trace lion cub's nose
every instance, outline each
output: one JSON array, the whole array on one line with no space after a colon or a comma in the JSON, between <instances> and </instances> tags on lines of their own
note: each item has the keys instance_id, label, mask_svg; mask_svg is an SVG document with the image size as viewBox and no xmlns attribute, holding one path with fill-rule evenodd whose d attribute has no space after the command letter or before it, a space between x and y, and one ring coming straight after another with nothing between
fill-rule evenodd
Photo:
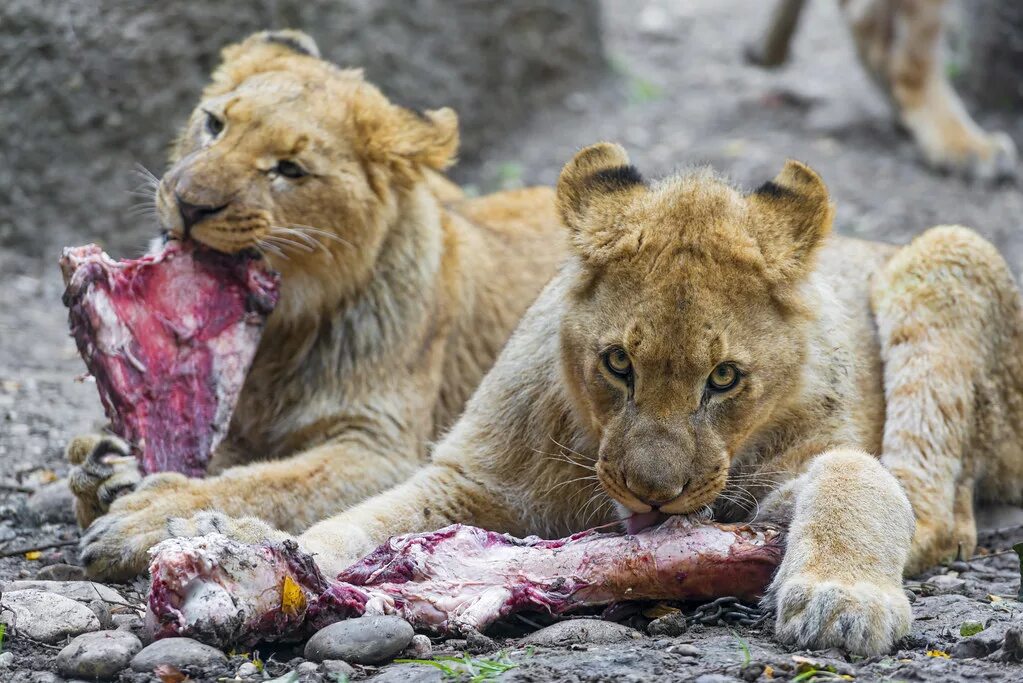
<instances>
[{"instance_id":1,"label":"lion cub's nose","mask_svg":"<svg viewBox=\"0 0 1023 683\"><path fill-rule=\"evenodd\" d=\"M176 196L178 208L182 219L185 236L187 237L191 228L196 224L209 217L223 210L228 205L212 206L195 205L183 200L180 196Z\"/></svg>"}]
</instances>

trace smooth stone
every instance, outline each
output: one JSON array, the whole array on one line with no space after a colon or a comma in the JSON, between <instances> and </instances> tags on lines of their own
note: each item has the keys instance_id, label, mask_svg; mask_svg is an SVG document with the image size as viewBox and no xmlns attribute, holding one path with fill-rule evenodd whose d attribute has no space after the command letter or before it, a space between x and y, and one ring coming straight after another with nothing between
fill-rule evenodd
<instances>
[{"instance_id":1,"label":"smooth stone","mask_svg":"<svg viewBox=\"0 0 1023 683\"><path fill-rule=\"evenodd\" d=\"M653 636L665 636L674 637L680 635L688 630L688 625L685 616L682 612L676 612L658 618L650 622L647 626L647 633Z\"/></svg>"},{"instance_id":2,"label":"smooth stone","mask_svg":"<svg viewBox=\"0 0 1023 683\"><path fill-rule=\"evenodd\" d=\"M310 675L318 672L319 667L317 663L308 661L300 664L296 667L296 671L300 676L305 675Z\"/></svg>"},{"instance_id":3,"label":"smooth stone","mask_svg":"<svg viewBox=\"0 0 1023 683\"><path fill-rule=\"evenodd\" d=\"M142 619L135 615L131 614L112 614L111 619L112 625L115 629L131 631L141 627L143 623Z\"/></svg>"},{"instance_id":4,"label":"smooth stone","mask_svg":"<svg viewBox=\"0 0 1023 683\"><path fill-rule=\"evenodd\" d=\"M444 677L441 671L435 667L421 664L393 664L382 669L379 674L368 680L372 683L437 683L450 680Z\"/></svg>"},{"instance_id":5,"label":"smooth stone","mask_svg":"<svg viewBox=\"0 0 1023 683\"><path fill-rule=\"evenodd\" d=\"M958 642L951 648L950 653L953 658L960 659L983 658L998 649L1000 641L994 639L982 637L983 633L977 636L969 637Z\"/></svg>"},{"instance_id":6,"label":"smooth stone","mask_svg":"<svg viewBox=\"0 0 1023 683\"><path fill-rule=\"evenodd\" d=\"M75 517L73 509L74 496L70 490L66 479L61 479L42 486L29 496L25 503L27 509L33 519L39 523L75 523Z\"/></svg>"},{"instance_id":7,"label":"smooth stone","mask_svg":"<svg viewBox=\"0 0 1023 683\"><path fill-rule=\"evenodd\" d=\"M56 581L60 582L79 581L84 581L88 578L84 567L68 564L58 563L44 567L37 572L34 578L38 581Z\"/></svg>"},{"instance_id":8,"label":"smooth stone","mask_svg":"<svg viewBox=\"0 0 1023 683\"><path fill-rule=\"evenodd\" d=\"M705 674L701 675L695 679L694 683L734 683L740 680L734 677L721 674Z\"/></svg>"},{"instance_id":9,"label":"smooth stone","mask_svg":"<svg viewBox=\"0 0 1023 683\"><path fill-rule=\"evenodd\" d=\"M625 642L643 637L639 631L617 623L595 619L572 619L553 624L528 635L520 641L522 645L546 646L551 647L579 644L608 644Z\"/></svg>"},{"instance_id":10,"label":"smooth stone","mask_svg":"<svg viewBox=\"0 0 1023 683\"><path fill-rule=\"evenodd\" d=\"M957 577L945 574L935 576L927 580L924 584L925 588L929 588L933 594L946 594L961 593L965 591L966 581Z\"/></svg>"},{"instance_id":11,"label":"smooth stone","mask_svg":"<svg viewBox=\"0 0 1023 683\"><path fill-rule=\"evenodd\" d=\"M0 592L4 593L23 590L36 590L60 595L69 599L84 603L89 603L96 600L119 605L127 605L131 604L117 591L105 585L89 581L61 581L39 580L16 580L0 583Z\"/></svg>"},{"instance_id":12,"label":"smooth stone","mask_svg":"<svg viewBox=\"0 0 1023 683\"><path fill-rule=\"evenodd\" d=\"M355 673L355 669L345 661L341 660L324 660L321 664L324 672L334 678L340 678L343 676L349 678L353 677Z\"/></svg>"},{"instance_id":13,"label":"smooth stone","mask_svg":"<svg viewBox=\"0 0 1023 683\"><path fill-rule=\"evenodd\" d=\"M75 638L58 653L56 662L58 670L63 676L78 677L91 680L106 680L115 678L119 672L126 668L134 655L142 649L142 644L136 636L124 631L109 630L84 634Z\"/></svg>"},{"instance_id":14,"label":"smooth stone","mask_svg":"<svg viewBox=\"0 0 1023 683\"><path fill-rule=\"evenodd\" d=\"M1006 631L998 657L1001 661L1012 662L1023 662L1023 627L1012 627Z\"/></svg>"},{"instance_id":15,"label":"smooth stone","mask_svg":"<svg viewBox=\"0 0 1023 683\"><path fill-rule=\"evenodd\" d=\"M408 647L403 654L403 658L416 659L423 659L431 656L433 647L430 639L426 635L420 634L415 634Z\"/></svg>"},{"instance_id":16,"label":"smooth stone","mask_svg":"<svg viewBox=\"0 0 1023 683\"><path fill-rule=\"evenodd\" d=\"M14 653L9 651L7 652L0 653L0 670L4 670L8 669L13 668L14 660Z\"/></svg>"},{"instance_id":17,"label":"smooth stone","mask_svg":"<svg viewBox=\"0 0 1023 683\"><path fill-rule=\"evenodd\" d=\"M180 668L188 666L207 666L215 664L223 664L227 662L227 657L222 651L189 638L175 637L158 640L145 647L132 658L130 665L134 671L145 673L151 672L159 665L166 664Z\"/></svg>"},{"instance_id":18,"label":"smooth stone","mask_svg":"<svg viewBox=\"0 0 1023 683\"><path fill-rule=\"evenodd\" d=\"M410 624L401 618L393 616L366 616L331 624L314 634L307 643L304 652L306 659L317 662L329 659L338 659L357 664L375 664L390 660L403 651L411 641L414 633Z\"/></svg>"},{"instance_id":19,"label":"smooth stone","mask_svg":"<svg viewBox=\"0 0 1023 683\"><path fill-rule=\"evenodd\" d=\"M259 676L260 672L259 668L253 662L245 662L240 666L236 672L236 678L246 678Z\"/></svg>"},{"instance_id":20,"label":"smooth stone","mask_svg":"<svg viewBox=\"0 0 1023 683\"><path fill-rule=\"evenodd\" d=\"M683 656L698 657L702 655L702 650L692 644L684 643L668 646L667 652Z\"/></svg>"},{"instance_id":21,"label":"smooth stone","mask_svg":"<svg viewBox=\"0 0 1023 683\"><path fill-rule=\"evenodd\" d=\"M36 590L18 590L9 592L4 591L0 600L0 621L17 630L28 638L48 644L55 644L70 636L76 636L87 632L99 630L101 626L99 620L89 607L66 597L53 593Z\"/></svg>"}]
</instances>

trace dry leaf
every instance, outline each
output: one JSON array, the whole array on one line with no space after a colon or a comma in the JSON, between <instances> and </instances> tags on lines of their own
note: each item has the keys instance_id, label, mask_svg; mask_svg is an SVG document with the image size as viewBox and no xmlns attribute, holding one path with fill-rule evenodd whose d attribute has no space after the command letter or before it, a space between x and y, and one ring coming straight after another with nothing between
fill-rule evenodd
<instances>
[{"instance_id":1,"label":"dry leaf","mask_svg":"<svg viewBox=\"0 0 1023 683\"><path fill-rule=\"evenodd\" d=\"M42 552L38 550L33 550L25 553L24 556L26 560L34 561L39 560L42 556Z\"/></svg>"},{"instance_id":2,"label":"dry leaf","mask_svg":"<svg viewBox=\"0 0 1023 683\"><path fill-rule=\"evenodd\" d=\"M295 616L305 609L307 602L303 591L299 584L288 575L285 575L281 591L281 611L288 616Z\"/></svg>"},{"instance_id":3,"label":"dry leaf","mask_svg":"<svg viewBox=\"0 0 1023 683\"><path fill-rule=\"evenodd\" d=\"M946 658L950 658L950 654L944 651L940 650L930 650L926 652L927 657Z\"/></svg>"},{"instance_id":4,"label":"dry leaf","mask_svg":"<svg viewBox=\"0 0 1023 683\"><path fill-rule=\"evenodd\" d=\"M774 671L773 667L769 665L765 665L763 672L762 672L765 677L769 679L774 679Z\"/></svg>"},{"instance_id":5,"label":"dry leaf","mask_svg":"<svg viewBox=\"0 0 1023 683\"><path fill-rule=\"evenodd\" d=\"M681 610L664 602L660 602L648 608L642 612L643 616L650 619L656 619L681 612Z\"/></svg>"}]
</instances>

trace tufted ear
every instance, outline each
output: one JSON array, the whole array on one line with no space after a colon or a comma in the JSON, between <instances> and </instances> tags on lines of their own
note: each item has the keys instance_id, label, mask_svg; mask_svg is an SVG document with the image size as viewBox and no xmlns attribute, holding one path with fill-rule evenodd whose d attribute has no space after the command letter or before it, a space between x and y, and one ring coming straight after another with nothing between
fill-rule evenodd
<instances>
[{"instance_id":1,"label":"tufted ear","mask_svg":"<svg viewBox=\"0 0 1023 683\"><path fill-rule=\"evenodd\" d=\"M221 63L214 72L211 85L207 87L204 93L205 97L215 96L231 90L248 77L254 74L281 68L280 59L298 56L319 59L320 55L319 49L312 37L301 31L288 29L275 31L264 31L253 34L241 42L227 46L221 52Z\"/></svg>"},{"instance_id":2,"label":"tufted ear","mask_svg":"<svg viewBox=\"0 0 1023 683\"><path fill-rule=\"evenodd\" d=\"M773 180L766 182L748 196L754 211L753 230L774 278L779 281L792 281L802 279L812 270L817 250L831 232L834 210L827 188L818 174L801 162L788 160L781 171Z\"/></svg>"},{"instance_id":3,"label":"tufted ear","mask_svg":"<svg viewBox=\"0 0 1023 683\"><path fill-rule=\"evenodd\" d=\"M613 253L615 243L621 238L614 218L621 210L623 202L636 195L648 192L640 172L630 162L627 153L620 145L603 142L585 148L579 152L565 165L558 179L556 203L563 222L570 231L573 244L579 254L594 262Z\"/></svg>"},{"instance_id":4,"label":"tufted ear","mask_svg":"<svg viewBox=\"0 0 1023 683\"><path fill-rule=\"evenodd\" d=\"M362 152L369 160L384 164L405 175L416 172L416 166L423 166L441 171L454 163L459 141L458 119L456 113L449 108L419 112L392 104L373 88L365 88L352 103L352 114L357 136Z\"/></svg>"}]
</instances>

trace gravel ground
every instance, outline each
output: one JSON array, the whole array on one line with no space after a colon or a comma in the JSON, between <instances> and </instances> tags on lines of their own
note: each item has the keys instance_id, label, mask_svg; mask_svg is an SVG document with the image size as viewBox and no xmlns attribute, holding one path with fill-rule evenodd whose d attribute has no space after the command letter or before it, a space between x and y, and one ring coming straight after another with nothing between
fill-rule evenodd
<instances>
[{"instance_id":1,"label":"gravel ground","mask_svg":"<svg viewBox=\"0 0 1023 683\"><path fill-rule=\"evenodd\" d=\"M562 163L579 147L603 138L623 142L644 174L654 177L680 167L706 163L751 187L774 175L786 157L802 158L823 174L838 204L837 227L842 233L903 243L921 230L939 222L972 225L999 246L1018 275L1023 265L1023 198L1016 184L985 188L930 174L920 166L914 146L895 129L885 104L857 66L852 47L831 3L812 3L795 46L793 63L780 72L762 72L741 63L741 43L763 25L766 7L736 0L660 0L643 4L606 2L606 22L613 75L589 91L569 93L559 105L538 113L477 167L457 169L456 177L482 191L533 183L553 183ZM905 584L914 596L914 632L889 656L854 662L839 652L791 653L772 641L769 628L697 626L676 637L630 634L622 642L524 646L517 637L497 640L514 667L501 680L538 681L650 680L664 676L705 681L790 679L814 667L869 680L1022 680L1023 665L998 660L1023 655L1012 636L1002 650L1005 631L1023 627L1023 605L1013 599L1019 588L1019 565L1008 553L956 564ZM0 581L73 571L52 566L75 561L76 534L62 490L45 484L66 473L61 450L70 436L96 426L102 417L93 386L75 379L84 370L68 335L55 257L42 263L0 250L0 554L55 543L33 560L20 553L0 558ZM58 646L45 646L8 636L0 656L0 680L55 681L31 670L55 672ZM384 667L357 667L352 677L379 680L440 680L443 672L427 666L403 664ZM982 535L983 547L1000 551L1022 536L1017 513L992 522L1010 530ZM268 678L298 669L301 650L262 650ZM1023 147L1023 117L991 113L979 117L984 126L1008 130ZM236 655L230 661L192 671L194 681L233 677L246 660ZM305 665L301 679L335 681L336 674ZM129 609L113 608L124 628L139 628ZM978 621L985 629L969 639L959 634L963 623ZM434 653L460 653L464 643L434 644ZM157 680L150 675L125 672L121 681ZM130 601L140 587L120 586ZM630 623L642 627L645 619L633 616Z\"/></svg>"}]
</instances>

